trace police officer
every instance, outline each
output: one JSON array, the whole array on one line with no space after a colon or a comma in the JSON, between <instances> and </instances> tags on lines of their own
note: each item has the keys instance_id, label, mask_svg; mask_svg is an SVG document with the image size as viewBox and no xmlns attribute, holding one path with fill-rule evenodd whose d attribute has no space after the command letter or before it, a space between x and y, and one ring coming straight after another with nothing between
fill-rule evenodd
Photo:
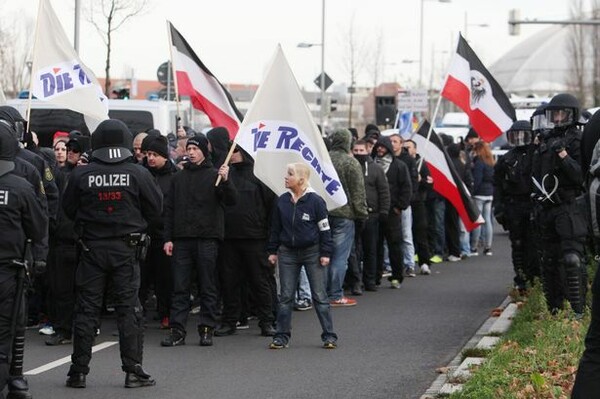
<instances>
[{"instance_id":1,"label":"police officer","mask_svg":"<svg viewBox=\"0 0 600 399\"><path fill-rule=\"evenodd\" d=\"M23 263L26 239L30 239L34 242L40 242L46 237L48 226L48 218L40 199L36 194L32 186L24 179L12 173L15 166L14 161L17 150L17 143L8 127L0 124L0 230L11 234L5 234L0 242L0 398L4 397L2 393L8 381L10 392L9 397L25 398L31 397L27 390L27 384L21 379L24 384L19 392L14 391L14 385L9 380L9 366L8 359L13 335L22 334L24 329L23 317L24 311L22 305L24 301L21 288L21 298L15 301L18 290L17 283L18 268L23 267Z\"/></svg>"},{"instance_id":2,"label":"police officer","mask_svg":"<svg viewBox=\"0 0 600 399\"><path fill-rule=\"evenodd\" d=\"M546 106L545 112L548 122L552 123L552 129L540 136L540 141L533 158L533 170L534 198L539 208L537 220L541 232L542 276L544 289L549 309L554 312L561 308L564 297L569 301L576 317L580 317L584 310L585 266L582 261L586 237L588 233L585 206L585 201L582 195L583 176L580 161L581 132L576 126L579 118L580 108L578 100L570 94L563 93L554 96Z\"/></svg>"},{"instance_id":3,"label":"police officer","mask_svg":"<svg viewBox=\"0 0 600 399\"><path fill-rule=\"evenodd\" d=\"M92 136L92 162L87 166L73 169L65 190L62 204L66 215L74 221L78 232L81 251L76 277L77 298L75 308L72 364L68 374L67 387L84 388L91 358L91 350L102 305L103 291L108 279L114 289L122 368L126 374L125 387L132 388L154 385L155 381L142 368L143 336L142 308L138 299L140 279L138 260L144 232L155 217L160 217L162 206L162 196L151 175L146 169L132 163L132 137L126 125L118 120L106 120L101 123Z\"/></svg>"},{"instance_id":4,"label":"police officer","mask_svg":"<svg viewBox=\"0 0 600 399\"><path fill-rule=\"evenodd\" d=\"M499 158L494 168L494 213L497 221L508 229L512 248L512 260L515 273L514 282L517 289L522 292L527 288L527 282L532 283L534 278L539 275L534 242L534 237L530 234L532 209L531 194L531 172L534 147L532 143L532 129L529 121L520 120L515 122L506 133L508 143L513 147L506 154Z\"/></svg>"}]
</instances>

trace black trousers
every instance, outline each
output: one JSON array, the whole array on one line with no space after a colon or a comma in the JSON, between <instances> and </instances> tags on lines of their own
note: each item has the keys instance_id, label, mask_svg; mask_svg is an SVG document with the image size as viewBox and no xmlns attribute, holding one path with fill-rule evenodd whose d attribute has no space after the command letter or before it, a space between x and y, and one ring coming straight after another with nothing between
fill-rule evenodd
<instances>
[{"instance_id":1,"label":"black trousers","mask_svg":"<svg viewBox=\"0 0 600 399\"><path fill-rule=\"evenodd\" d=\"M146 287L153 285L155 294L157 299L157 310L160 318L168 317L170 312L173 281L172 282L171 258L164 253L162 240L152 238L150 247L149 247L145 262L146 272ZM144 275L142 272L142 286L144 286ZM140 302L142 299L142 289L140 289ZM145 297L147 300L147 291Z\"/></svg>"},{"instance_id":2,"label":"black trousers","mask_svg":"<svg viewBox=\"0 0 600 399\"><path fill-rule=\"evenodd\" d=\"M428 231L428 225L427 210L424 201L416 201L411 203L413 226L412 224L413 240L415 251L418 256L418 261L419 265L428 264L431 257L431 253L429 248Z\"/></svg>"},{"instance_id":3,"label":"black trousers","mask_svg":"<svg viewBox=\"0 0 600 399\"><path fill-rule=\"evenodd\" d=\"M222 263L220 270L221 288L223 303L222 324L235 326L241 315L244 307L243 301L249 296L253 298L253 309L256 313L261 327L265 327L273 324L275 320L274 315L271 289L269 281L269 276L272 272L267 260L266 244L265 240L237 239L224 241L221 249ZM242 287L247 283L248 293L247 297L242 295Z\"/></svg>"},{"instance_id":4,"label":"black trousers","mask_svg":"<svg viewBox=\"0 0 600 399\"><path fill-rule=\"evenodd\" d=\"M514 281L517 288L524 288L529 283L533 283L534 278L540 276L537 238L534 232L535 227L531 220L532 207L530 202L516 201L510 201L503 206L506 210L506 221L511 243L511 255L515 274Z\"/></svg>"},{"instance_id":5,"label":"black trousers","mask_svg":"<svg viewBox=\"0 0 600 399\"><path fill-rule=\"evenodd\" d=\"M127 372L134 371L134 365L142 363L143 351L143 327L142 308L139 302L138 293L140 282L139 266L137 261L135 248L130 247L121 239L109 239L105 240L85 241L89 251L81 251L80 261L76 273L76 300L74 324L74 343L71 367L69 373L89 373L89 365L91 358L91 352L96 328L98 324L102 306L103 292L108 281L114 289L114 303L117 315L117 324L119 332L120 353L123 371Z\"/></svg>"},{"instance_id":6,"label":"black trousers","mask_svg":"<svg viewBox=\"0 0 600 399\"><path fill-rule=\"evenodd\" d=\"M574 385L571 398L574 399L584 399L597 397L600 393L600 273L596 273L592 288L592 296L591 321L585 340L585 349L581 358Z\"/></svg>"},{"instance_id":7,"label":"black trousers","mask_svg":"<svg viewBox=\"0 0 600 399\"><path fill-rule=\"evenodd\" d=\"M545 207L537 212L542 241L541 245L542 255L542 279L547 302L550 310L562 308L562 303L565 297L570 303L573 309L578 313L583 311L586 274L585 266L582 261L584 253L584 247L588 231L587 217L584 203L578 200L558 205ZM578 257L580 265L576 267L566 261L568 255Z\"/></svg>"},{"instance_id":8,"label":"black trousers","mask_svg":"<svg viewBox=\"0 0 600 399\"><path fill-rule=\"evenodd\" d=\"M445 227L446 243L448 250L448 254L453 256L460 257L461 256L460 245L460 230L458 213L451 203L445 200L446 204L445 211Z\"/></svg>"},{"instance_id":9,"label":"black trousers","mask_svg":"<svg viewBox=\"0 0 600 399\"><path fill-rule=\"evenodd\" d=\"M193 272L196 271L200 301L200 315L199 326L216 327L217 323L217 301L216 268L219 244L216 239L206 239L196 238L194 239L178 239L174 241L172 265L173 291L171 299L170 320L170 326L185 333L189 311L191 306L190 299L190 291Z\"/></svg>"},{"instance_id":10,"label":"black trousers","mask_svg":"<svg viewBox=\"0 0 600 399\"><path fill-rule=\"evenodd\" d=\"M392 275L389 280L397 280L401 282L403 281L403 267L402 238L402 222L401 215L397 214L393 211L391 211L385 224L379 226L379 235L377 251L377 281L381 281L381 277L383 272L383 261L384 253L383 246L384 238L387 243L389 255L389 259L392 271Z\"/></svg>"},{"instance_id":11,"label":"black trousers","mask_svg":"<svg viewBox=\"0 0 600 399\"><path fill-rule=\"evenodd\" d=\"M16 277L12 277L2 274L0 283L0 397L3 397L1 393L7 385L7 381L9 377L9 361L12 342L13 338L10 331L11 325L11 319L16 291ZM20 326L17 326L18 329L24 330L24 319ZM0 267L10 267L7 264Z\"/></svg>"},{"instance_id":12,"label":"black trousers","mask_svg":"<svg viewBox=\"0 0 600 399\"><path fill-rule=\"evenodd\" d=\"M50 287L49 303L50 319L53 325L55 332L59 333L68 338L72 336L73 322L73 313L75 305L75 275L77 267L77 249L75 243L69 244L63 244L59 243L51 246L49 257L48 270L48 275Z\"/></svg>"}]
</instances>

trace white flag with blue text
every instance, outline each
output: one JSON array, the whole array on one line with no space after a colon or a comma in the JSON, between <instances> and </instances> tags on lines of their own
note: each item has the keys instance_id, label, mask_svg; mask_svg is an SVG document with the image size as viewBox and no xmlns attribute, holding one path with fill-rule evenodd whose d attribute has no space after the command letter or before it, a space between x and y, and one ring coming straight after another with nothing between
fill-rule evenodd
<instances>
[{"instance_id":1,"label":"white flag with blue text","mask_svg":"<svg viewBox=\"0 0 600 399\"><path fill-rule=\"evenodd\" d=\"M397 117L397 122L395 128L399 130L399 134L413 133L413 111L400 111Z\"/></svg>"},{"instance_id":2,"label":"white flag with blue text","mask_svg":"<svg viewBox=\"0 0 600 399\"><path fill-rule=\"evenodd\" d=\"M94 75L81 61L66 35L61 24L48 0L40 0L32 69L32 92L39 100L51 102L58 105L83 114L90 131L94 130L96 125L108 118L108 101Z\"/></svg>"},{"instance_id":3,"label":"white flag with blue text","mask_svg":"<svg viewBox=\"0 0 600 399\"><path fill-rule=\"evenodd\" d=\"M330 158L325 144L306 104L293 74L280 46L279 45L266 75L255 96L235 139L237 143L255 159L254 174L265 184L279 196L286 191L284 180L287 163L304 162L311 167L310 185L326 202L329 211L346 204L347 198Z\"/></svg>"}]
</instances>

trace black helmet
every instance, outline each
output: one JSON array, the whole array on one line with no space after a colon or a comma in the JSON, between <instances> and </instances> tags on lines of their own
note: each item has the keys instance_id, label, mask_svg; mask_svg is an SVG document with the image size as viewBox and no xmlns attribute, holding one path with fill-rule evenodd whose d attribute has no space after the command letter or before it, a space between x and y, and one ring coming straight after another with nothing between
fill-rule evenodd
<instances>
[{"instance_id":1,"label":"black helmet","mask_svg":"<svg viewBox=\"0 0 600 399\"><path fill-rule=\"evenodd\" d=\"M14 160L17 152L18 146L17 142L14 138L14 130L7 124L0 124L0 177L8 173L14 169Z\"/></svg>"},{"instance_id":2,"label":"black helmet","mask_svg":"<svg viewBox=\"0 0 600 399\"><path fill-rule=\"evenodd\" d=\"M5 121L9 123L13 130L13 134L20 143L24 141L25 132L27 131L27 124L26 120L22 117L19 111L15 108L11 106L0 106L0 119Z\"/></svg>"},{"instance_id":3,"label":"black helmet","mask_svg":"<svg viewBox=\"0 0 600 399\"><path fill-rule=\"evenodd\" d=\"M580 107L579 101L572 95L568 93L562 93L554 96L546 106L546 119L555 127L567 127L575 124L579 121Z\"/></svg>"},{"instance_id":4,"label":"black helmet","mask_svg":"<svg viewBox=\"0 0 600 399\"><path fill-rule=\"evenodd\" d=\"M506 133L508 143L513 146L518 147L528 145L532 142L532 128L530 122L525 120L519 120L514 122Z\"/></svg>"},{"instance_id":5,"label":"black helmet","mask_svg":"<svg viewBox=\"0 0 600 399\"><path fill-rule=\"evenodd\" d=\"M133 140L132 135L128 128L122 121L114 119L109 119L100 123L92 135L91 146L92 144L92 155L94 159L109 163L117 163L133 156L132 151L132 144Z\"/></svg>"}]
</instances>

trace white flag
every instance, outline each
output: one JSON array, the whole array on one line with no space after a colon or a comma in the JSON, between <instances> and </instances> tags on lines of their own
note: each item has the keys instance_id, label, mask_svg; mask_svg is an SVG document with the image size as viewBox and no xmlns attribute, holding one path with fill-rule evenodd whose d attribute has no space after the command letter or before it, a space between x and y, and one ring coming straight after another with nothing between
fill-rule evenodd
<instances>
[{"instance_id":1,"label":"white flag","mask_svg":"<svg viewBox=\"0 0 600 399\"><path fill-rule=\"evenodd\" d=\"M326 202L329 211L346 204L347 198L318 129L303 98L295 78L279 45L272 62L263 82L260 86L245 117L234 141L255 159L254 174L279 196L286 191L284 181L287 163L304 162L311 167L310 185Z\"/></svg>"},{"instance_id":2,"label":"white flag","mask_svg":"<svg viewBox=\"0 0 600 399\"><path fill-rule=\"evenodd\" d=\"M108 101L92 72L82 63L66 35L57 17L48 0L40 0L32 71L33 77L32 92L39 100L51 102L69 109L83 114L90 131L94 130L96 125L103 120L108 119Z\"/></svg>"}]
</instances>

